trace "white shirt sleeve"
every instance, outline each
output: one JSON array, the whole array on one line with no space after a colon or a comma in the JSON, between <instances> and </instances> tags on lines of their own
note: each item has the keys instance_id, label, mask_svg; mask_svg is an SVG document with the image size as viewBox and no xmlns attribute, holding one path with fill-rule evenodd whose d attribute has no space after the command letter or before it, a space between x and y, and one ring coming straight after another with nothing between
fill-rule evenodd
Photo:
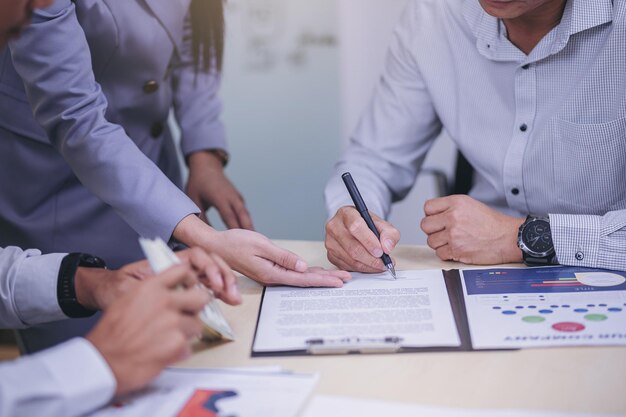
<instances>
[{"instance_id":1,"label":"white shirt sleeve","mask_svg":"<svg viewBox=\"0 0 626 417\"><path fill-rule=\"evenodd\" d=\"M110 368L94 346L86 340L77 338L42 352L0 365L0 416L23 417L43 416L50 417L69 417L80 416L99 408L111 401L116 389L116 381Z\"/></svg>"},{"instance_id":2,"label":"white shirt sleeve","mask_svg":"<svg viewBox=\"0 0 626 417\"><path fill-rule=\"evenodd\" d=\"M342 173L350 171L370 211L383 218L389 217L392 202L402 200L413 186L428 150L441 131L442 125L436 112L427 86L413 52L420 47L420 19L427 20L429 16L422 16L417 10L419 2L410 2L395 32L388 53L385 68L374 97L364 114L345 152L335 167L335 171L325 190L326 203L329 214L332 218L340 207L353 204L341 179Z\"/></svg>"},{"instance_id":3,"label":"white shirt sleeve","mask_svg":"<svg viewBox=\"0 0 626 417\"><path fill-rule=\"evenodd\" d=\"M37 250L30 250L24 251L15 247L0 248L0 327L7 328L21 328L41 323L59 320L67 318L58 305L57 294L57 284L60 265L66 254L57 254L43 255Z\"/></svg>"}]
</instances>

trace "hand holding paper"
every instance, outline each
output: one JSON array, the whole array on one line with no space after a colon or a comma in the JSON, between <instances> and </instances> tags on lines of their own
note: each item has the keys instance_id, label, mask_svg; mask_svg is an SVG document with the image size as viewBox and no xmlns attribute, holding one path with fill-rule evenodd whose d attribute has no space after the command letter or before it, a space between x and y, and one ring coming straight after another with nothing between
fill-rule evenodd
<instances>
[{"instance_id":1,"label":"hand holding paper","mask_svg":"<svg viewBox=\"0 0 626 417\"><path fill-rule=\"evenodd\" d=\"M211 289L215 288L210 301L199 315L205 325L203 336L205 340L234 339L233 333L229 325L223 316L213 295L217 292L222 299L229 300L231 304L239 304L241 300L231 272L223 261L217 257L213 258L204 257L205 253L201 250L192 250L185 255L196 268L204 272L206 276L205 280ZM161 239L150 240L141 238L140 244L154 272L158 273L182 262ZM209 260L219 260L218 266L213 265ZM229 279L222 278L228 274L232 275Z\"/></svg>"}]
</instances>

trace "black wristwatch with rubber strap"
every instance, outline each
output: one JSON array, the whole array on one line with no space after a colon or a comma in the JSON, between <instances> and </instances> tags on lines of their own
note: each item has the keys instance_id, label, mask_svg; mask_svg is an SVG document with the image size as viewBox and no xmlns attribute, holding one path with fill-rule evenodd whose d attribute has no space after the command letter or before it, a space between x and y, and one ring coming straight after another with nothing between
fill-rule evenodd
<instances>
[{"instance_id":1,"label":"black wristwatch with rubber strap","mask_svg":"<svg viewBox=\"0 0 626 417\"><path fill-rule=\"evenodd\" d=\"M558 265L558 261L556 255L551 231L549 218L545 217L528 216L525 222L520 226L518 234L518 246L522 251L524 263L529 266L552 265Z\"/></svg>"},{"instance_id":2,"label":"black wristwatch with rubber strap","mask_svg":"<svg viewBox=\"0 0 626 417\"><path fill-rule=\"evenodd\" d=\"M79 303L76 295L75 284L75 278L76 272L79 267L90 268L100 268L105 269L107 264L101 259L91 255L80 253L71 253L64 258L61 263L57 284L57 296L59 305L64 314L71 318L83 318L93 316L97 311L87 309Z\"/></svg>"}]
</instances>

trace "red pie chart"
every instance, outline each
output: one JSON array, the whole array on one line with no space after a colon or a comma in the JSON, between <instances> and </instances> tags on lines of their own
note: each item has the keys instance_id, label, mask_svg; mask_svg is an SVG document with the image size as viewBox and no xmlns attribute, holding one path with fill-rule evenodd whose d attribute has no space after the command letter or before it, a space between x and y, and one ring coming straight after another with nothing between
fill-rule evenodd
<instances>
[{"instance_id":1,"label":"red pie chart","mask_svg":"<svg viewBox=\"0 0 626 417\"><path fill-rule=\"evenodd\" d=\"M583 324L574 322L560 322L552 325L552 328L557 331L562 332L578 332L582 331L586 328Z\"/></svg>"}]
</instances>

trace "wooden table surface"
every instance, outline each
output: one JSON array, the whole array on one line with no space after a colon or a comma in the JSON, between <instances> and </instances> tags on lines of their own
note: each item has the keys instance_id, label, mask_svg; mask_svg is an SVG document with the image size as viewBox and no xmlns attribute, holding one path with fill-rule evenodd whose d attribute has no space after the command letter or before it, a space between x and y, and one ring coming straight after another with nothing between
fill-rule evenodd
<instances>
[{"instance_id":1,"label":"wooden table surface","mask_svg":"<svg viewBox=\"0 0 626 417\"><path fill-rule=\"evenodd\" d=\"M240 276L240 285L243 295L243 305L235 308L224 306L223 310L237 337L236 341L207 347L203 346L189 359L180 365L187 367L232 367L278 365L293 371L321 374L316 393L405 402L428 405L468 408L506 408L574 412L617 413L626 414L626 348L559 348L493 352L436 353L406 353L402 354L256 358L250 356L252 341L258 313L262 288L251 280ZM464 267L458 264L438 261L433 251L426 247L402 246L393 253L399 269L450 269ZM329 266L323 244L319 242L277 241L276 243L301 255L312 265Z\"/></svg>"}]
</instances>

